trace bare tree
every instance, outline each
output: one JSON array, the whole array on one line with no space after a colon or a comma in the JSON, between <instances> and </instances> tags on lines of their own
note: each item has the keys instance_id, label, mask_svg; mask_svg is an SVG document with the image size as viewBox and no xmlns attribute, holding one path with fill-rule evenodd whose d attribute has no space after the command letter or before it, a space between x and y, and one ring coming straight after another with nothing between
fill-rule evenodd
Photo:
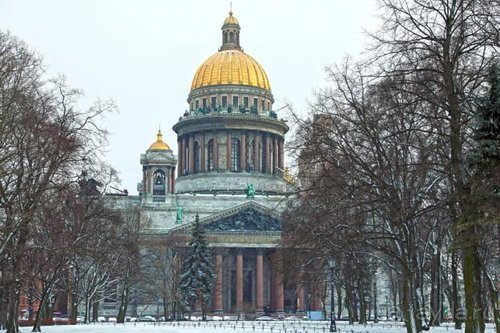
<instances>
[{"instance_id":1,"label":"bare tree","mask_svg":"<svg viewBox=\"0 0 500 333\"><path fill-rule=\"evenodd\" d=\"M464 264L465 303L467 312L466 333L484 332L483 316L477 316L480 306L481 286L471 277L480 275L478 247L481 240L474 227L463 220L464 207L468 197L467 188L468 175L464 165L464 158L467 147L464 143L471 114L475 108L474 101L484 81L486 70L491 62L490 56L498 52L500 40L500 4L498 0L382 0L384 24L380 32L373 36L377 43L375 48L381 69L376 75L405 76L417 87L410 92L438 108L436 114L426 113L431 117L441 120L446 125L442 141L446 148L446 158L447 162L442 171L448 176L450 190L448 200L449 213L457 231L456 238L457 247L463 252ZM458 309L457 274L454 271L455 315Z\"/></svg>"},{"instance_id":2,"label":"bare tree","mask_svg":"<svg viewBox=\"0 0 500 333\"><path fill-rule=\"evenodd\" d=\"M104 114L115 108L112 103L99 101L91 109L82 111L78 109L78 100L81 96L81 92L69 88L62 78L54 81L48 81L42 78L43 71L40 59L21 42L6 33L0 33L0 124L1 151L0 162L0 209L4 215L0 228L0 255L4 258L2 262L5 302L2 308L6 322L8 333L15 333L19 331L17 323L20 291L22 290L22 279L29 269L24 255L33 244L38 244L36 237L36 215L45 200L75 182L83 169L92 170L94 165L101 165L101 147L105 142L106 132L99 127L96 121Z\"/></svg>"}]
</instances>

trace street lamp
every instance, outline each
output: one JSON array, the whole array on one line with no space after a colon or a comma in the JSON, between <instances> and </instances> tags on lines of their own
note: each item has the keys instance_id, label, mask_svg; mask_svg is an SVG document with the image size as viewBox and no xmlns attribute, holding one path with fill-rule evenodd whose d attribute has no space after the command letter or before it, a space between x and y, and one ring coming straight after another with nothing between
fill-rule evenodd
<instances>
[{"instance_id":1,"label":"street lamp","mask_svg":"<svg viewBox=\"0 0 500 333\"><path fill-rule=\"evenodd\" d=\"M330 316L330 332L337 332L336 324L335 320L334 301L334 284L333 277L335 266L335 261L331 258L328 262L330 270L331 293Z\"/></svg>"},{"instance_id":2,"label":"street lamp","mask_svg":"<svg viewBox=\"0 0 500 333\"><path fill-rule=\"evenodd\" d=\"M377 286L376 282L377 278L377 274L375 271L373 283L374 301L373 305L374 313L374 323L378 323L377 298Z\"/></svg>"}]
</instances>

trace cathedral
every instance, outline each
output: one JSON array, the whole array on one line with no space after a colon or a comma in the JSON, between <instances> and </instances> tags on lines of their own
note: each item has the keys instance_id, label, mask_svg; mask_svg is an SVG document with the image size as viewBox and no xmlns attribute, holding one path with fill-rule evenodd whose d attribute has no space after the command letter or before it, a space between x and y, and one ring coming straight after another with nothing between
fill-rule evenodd
<instances>
[{"instance_id":1,"label":"cathedral","mask_svg":"<svg viewBox=\"0 0 500 333\"><path fill-rule=\"evenodd\" d=\"M213 249L216 278L211 307L212 313L240 313L250 308L256 315L267 313L304 312L306 303L304 286L298 285L288 287L280 267L281 215L290 200L289 195L294 189L293 183L285 171L284 140L289 127L273 110L274 99L269 79L263 67L240 46L240 24L231 11L222 24L222 42L217 52L206 59L195 72L187 100L189 108L179 118L173 129L177 135L178 152L176 156L158 131L156 139L141 157L142 180L138 185L139 195L124 197L128 205L139 207L151 224L144 236L144 244L174 239L178 247L186 247L189 242L192 224L197 214L205 228L209 245ZM319 301L312 300L310 309L319 307Z\"/></svg>"}]
</instances>

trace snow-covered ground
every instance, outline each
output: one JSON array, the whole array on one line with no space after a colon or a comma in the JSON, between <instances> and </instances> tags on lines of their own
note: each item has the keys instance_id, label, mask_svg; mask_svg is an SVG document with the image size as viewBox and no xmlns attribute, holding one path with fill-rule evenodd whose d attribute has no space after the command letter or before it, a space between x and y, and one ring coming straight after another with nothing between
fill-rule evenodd
<instances>
[{"instance_id":1,"label":"snow-covered ground","mask_svg":"<svg viewBox=\"0 0 500 333\"><path fill-rule=\"evenodd\" d=\"M269 321L265 322L251 321L240 322L230 321L210 321L208 322L201 322L135 323L117 324L109 323L68 326L46 326L42 327L42 332L49 333L145 333L153 332L172 333L202 332L207 333L257 333L261 332L266 333L329 333L329 322L324 321L320 322L316 321ZM405 330L401 323L388 323L380 322L376 324L362 325L349 325L345 322L338 322L337 325L338 332L351 333L404 333ZM463 332L463 330L454 330L452 325L444 324L443 326L430 329L429 333L456 333ZM493 333L494 329L492 325L488 323L486 332ZM22 327L21 332L26 333L31 331L31 327Z\"/></svg>"}]
</instances>

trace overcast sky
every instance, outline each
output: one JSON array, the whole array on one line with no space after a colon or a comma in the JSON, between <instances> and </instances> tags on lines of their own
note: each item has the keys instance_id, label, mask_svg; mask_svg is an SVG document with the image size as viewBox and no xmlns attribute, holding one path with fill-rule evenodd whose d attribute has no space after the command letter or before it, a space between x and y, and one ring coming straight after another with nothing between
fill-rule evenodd
<instances>
[{"instance_id":1,"label":"overcast sky","mask_svg":"<svg viewBox=\"0 0 500 333\"><path fill-rule=\"evenodd\" d=\"M164 133L164 139L177 155L176 137L172 127L188 106L186 101L194 73L204 60L217 51L221 41L221 26L229 10L230 0L0 0L0 29L9 31L23 40L43 56L48 72L52 75L63 73L73 87L82 89L90 101L99 98L113 98L120 111L108 117L104 125L111 133L107 156L114 168L119 171L122 184L132 194L136 194L136 187L141 178L140 156L156 138L159 125ZM311 99L314 90L326 85L324 66L339 64L347 54L357 56L369 43L362 30L374 31L378 25L376 0L232 0L233 11L241 26L240 42L244 50L258 61L267 72L275 99L274 110L288 102L292 103L296 110L307 112L307 100Z\"/></svg>"}]
</instances>

